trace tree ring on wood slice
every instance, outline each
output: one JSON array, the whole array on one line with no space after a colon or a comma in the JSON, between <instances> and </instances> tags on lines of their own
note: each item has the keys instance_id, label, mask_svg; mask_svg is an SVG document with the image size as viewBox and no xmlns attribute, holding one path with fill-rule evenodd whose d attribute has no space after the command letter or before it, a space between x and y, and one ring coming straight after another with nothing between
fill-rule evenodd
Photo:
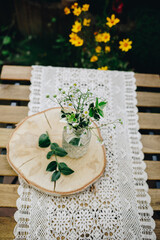
<instances>
[{"instance_id":1,"label":"tree ring on wood slice","mask_svg":"<svg viewBox=\"0 0 160 240\"><path fill-rule=\"evenodd\" d=\"M93 133L92 135L88 150L86 154L82 157L78 159L72 159L66 156L64 157L58 157L58 162L65 162L68 166L74 170L74 173L68 176L61 174L61 177L57 180L56 185L55 192L54 189L54 182L51 182L51 177L53 173L46 171L46 168L49 163L50 162L55 160L54 155L48 160L46 156L51 147L41 149L38 145L38 141L41 134L48 132L51 142L55 142L62 146L62 134L65 123L60 122L60 108L51 108L28 117L21 121L15 129L11 137L7 147L7 155L8 161L11 166L17 173L20 177L24 179L27 183L31 185L37 189L48 194L57 195L67 195L77 193L85 189L96 181L103 173L105 168L106 162L106 158L105 147L97 142L97 138ZM94 129L95 132L102 140L99 129Z\"/></svg>"}]
</instances>

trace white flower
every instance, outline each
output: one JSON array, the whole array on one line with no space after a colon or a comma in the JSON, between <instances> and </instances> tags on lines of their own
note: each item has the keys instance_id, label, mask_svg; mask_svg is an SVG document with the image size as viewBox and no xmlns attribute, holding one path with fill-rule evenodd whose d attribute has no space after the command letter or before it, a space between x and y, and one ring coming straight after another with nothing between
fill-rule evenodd
<instances>
[{"instance_id":1,"label":"white flower","mask_svg":"<svg viewBox=\"0 0 160 240\"><path fill-rule=\"evenodd\" d=\"M66 118L61 118L60 121L62 123L67 123L67 122Z\"/></svg>"}]
</instances>

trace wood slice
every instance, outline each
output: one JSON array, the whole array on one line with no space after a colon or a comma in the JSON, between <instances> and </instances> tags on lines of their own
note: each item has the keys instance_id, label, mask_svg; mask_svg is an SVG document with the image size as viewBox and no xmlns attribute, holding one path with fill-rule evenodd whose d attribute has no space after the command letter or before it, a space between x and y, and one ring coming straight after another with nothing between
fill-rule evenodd
<instances>
[{"instance_id":1,"label":"wood slice","mask_svg":"<svg viewBox=\"0 0 160 240\"><path fill-rule=\"evenodd\" d=\"M65 123L60 122L60 108L52 108L36 114L26 118L20 122L14 131L7 147L7 156L9 163L12 167L27 183L31 185L37 189L49 194L58 195L66 195L75 193L79 192L83 190L94 182L103 174L105 167L106 163L106 159L105 148L97 141L97 137L93 134L92 135L88 150L86 154L82 157L78 159L73 159L66 156L64 157L58 157L58 162L65 162L68 166L74 170L73 174L66 176L62 174L61 175L60 179L57 180L56 185L55 192L54 189L54 182L51 182L52 173L45 170L50 161L55 161L54 156L53 155L49 161L46 156L50 148L40 148L38 145L39 136L47 131L52 142L56 142L62 147L62 134ZM101 138L99 129L94 129L95 133Z\"/></svg>"}]
</instances>

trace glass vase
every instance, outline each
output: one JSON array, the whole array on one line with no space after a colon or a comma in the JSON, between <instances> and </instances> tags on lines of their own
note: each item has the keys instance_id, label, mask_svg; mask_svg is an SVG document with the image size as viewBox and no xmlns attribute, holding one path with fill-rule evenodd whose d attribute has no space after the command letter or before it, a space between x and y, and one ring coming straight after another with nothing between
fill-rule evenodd
<instances>
[{"instance_id":1,"label":"glass vase","mask_svg":"<svg viewBox=\"0 0 160 240\"><path fill-rule=\"evenodd\" d=\"M65 126L63 130L63 135L62 146L66 151L67 152L69 157L72 158L79 158L86 154L91 138L91 132L90 130L82 129L74 130L76 129L69 127L71 126Z\"/></svg>"}]
</instances>

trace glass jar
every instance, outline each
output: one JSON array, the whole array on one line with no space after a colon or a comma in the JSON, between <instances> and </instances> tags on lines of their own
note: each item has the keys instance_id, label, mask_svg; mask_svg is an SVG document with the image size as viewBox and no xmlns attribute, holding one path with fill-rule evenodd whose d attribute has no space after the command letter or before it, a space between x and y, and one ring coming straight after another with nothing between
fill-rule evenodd
<instances>
[{"instance_id":1,"label":"glass jar","mask_svg":"<svg viewBox=\"0 0 160 240\"><path fill-rule=\"evenodd\" d=\"M66 151L67 152L69 157L72 158L79 158L83 156L87 152L88 148L91 138L91 132L90 130L82 129L74 130L76 129L69 127L71 126L65 126L63 130L63 135L62 146Z\"/></svg>"}]
</instances>

